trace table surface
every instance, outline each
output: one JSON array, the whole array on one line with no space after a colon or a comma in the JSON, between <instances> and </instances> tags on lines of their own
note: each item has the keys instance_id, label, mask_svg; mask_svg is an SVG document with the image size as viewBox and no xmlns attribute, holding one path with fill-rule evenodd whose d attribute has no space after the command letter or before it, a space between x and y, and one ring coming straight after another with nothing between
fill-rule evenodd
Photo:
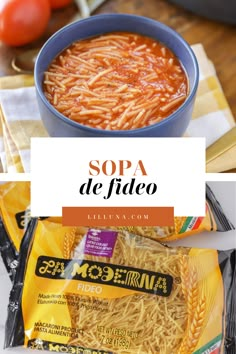
<instances>
[{"instance_id":1,"label":"table surface","mask_svg":"<svg viewBox=\"0 0 236 354\"><path fill-rule=\"evenodd\" d=\"M198 43L202 43L209 58L214 64L225 95L234 116L236 119L236 26L233 26L205 19L170 3L166 0L107 0L93 13L128 13L146 16L160 21L168 25L176 30L191 44ZM73 4L61 10L54 11L47 29L43 37L39 40L27 46L19 48L10 48L0 43L0 76L16 74L11 67L12 58L16 55L28 49L41 47L48 37L69 21L77 11L77 6Z\"/></svg>"}]
</instances>

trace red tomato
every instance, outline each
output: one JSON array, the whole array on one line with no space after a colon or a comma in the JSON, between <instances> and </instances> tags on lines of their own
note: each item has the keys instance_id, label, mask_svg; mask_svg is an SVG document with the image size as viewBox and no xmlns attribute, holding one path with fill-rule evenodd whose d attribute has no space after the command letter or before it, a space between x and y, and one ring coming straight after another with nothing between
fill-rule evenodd
<instances>
[{"instance_id":1,"label":"red tomato","mask_svg":"<svg viewBox=\"0 0 236 354\"><path fill-rule=\"evenodd\" d=\"M50 7L49 0L1 0L0 9L0 40L8 45L13 46L19 46L27 44L39 38L44 32L47 26L50 16L51 11Z\"/></svg>"},{"instance_id":2,"label":"red tomato","mask_svg":"<svg viewBox=\"0 0 236 354\"><path fill-rule=\"evenodd\" d=\"M74 1L72 0L49 0L51 8L54 9L58 9L66 6L72 3Z\"/></svg>"}]
</instances>

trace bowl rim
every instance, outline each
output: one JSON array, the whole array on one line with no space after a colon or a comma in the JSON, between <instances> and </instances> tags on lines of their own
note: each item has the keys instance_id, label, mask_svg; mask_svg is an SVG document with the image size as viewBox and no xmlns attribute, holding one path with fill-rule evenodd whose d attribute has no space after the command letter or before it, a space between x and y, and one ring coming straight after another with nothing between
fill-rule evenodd
<instances>
[{"instance_id":1,"label":"bowl rim","mask_svg":"<svg viewBox=\"0 0 236 354\"><path fill-rule=\"evenodd\" d=\"M199 81L199 68L197 59L191 47L183 37L175 30L161 22L148 17L132 14L127 14L108 13L104 14L100 14L91 16L87 18L70 23L64 26L54 33L44 44L40 50L35 61L34 74L35 87L41 99L52 114L61 120L66 124L80 130L95 134L102 132L103 136L128 136L131 134L147 132L158 126L163 126L169 123L169 121L177 119L178 117L186 108L190 104L196 93ZM88 22L93 22L97 20L97 18L105 20L112 17L115 18L121 18L132 19L152 24L171 34L181 42L190 55L192 62L195 75L192 87L186 99L177 110L176 110L167 117L159 122L140 128L125 130L108 130L90 127L76 122L65 116L57 110L49 102L46 98L41 87L42 84L39 79L39 71L38 66L42 56L47 50L47 49L51 44L51 42L55 41L58 36L65 31L74 27L77 28L81 23ZM73 41L66 47L62 48L58 54L75 41ZM82 37L85 39L90 37Z\"/></svg>"}]
</instances>

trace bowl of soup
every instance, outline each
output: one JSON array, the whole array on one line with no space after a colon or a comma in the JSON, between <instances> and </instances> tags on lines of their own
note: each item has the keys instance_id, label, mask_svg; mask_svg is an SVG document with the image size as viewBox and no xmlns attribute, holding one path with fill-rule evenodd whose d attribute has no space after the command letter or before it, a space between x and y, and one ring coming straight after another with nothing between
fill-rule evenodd
<instances>
[{"instance_id":1,"label":"bowl of soup","mask_svg":"<svg viewBox=\"0 0 236 354\"><path fill-rule=\"evenodd\" d=\"M39 109L42 120L50 136L61 137L178 137L183 135L190 121L195 100L199 77L198 64L192 49L188 44L176 31L161 23L151 19L140 16L124 14L105 14L91 17L68 25L57 32L48 40L42 48L35 63L35 84Z\"/></svg>"}]
</instances>

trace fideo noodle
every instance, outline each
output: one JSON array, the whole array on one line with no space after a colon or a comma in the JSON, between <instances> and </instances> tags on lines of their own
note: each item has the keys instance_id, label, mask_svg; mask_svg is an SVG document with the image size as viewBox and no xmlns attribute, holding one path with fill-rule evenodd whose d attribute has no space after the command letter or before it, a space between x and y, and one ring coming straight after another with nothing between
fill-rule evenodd
<instances>
[{"instance_id":1,"label":"fideo noodle","mask_svg":"<svg viewBox=\"0 0 236 354\"><path fill-rule=\"evenodd\" d=\"M175 55L164 45L153 39L134 33L119 32L106 34L84 40L77 41L53 60L44 76L44 93L49 102L60 112L67 117L81 124L100 129L115 130L126 130L135 129L151 125L164 119L177 109L185 100L188 94L188 80L183 68Z\"/></svg>"},{"instance_id":2,"label":"fideo noodle","mask_svg":"<svg viewBox=\"0 0 236 354\"><path fill-rule=\"evenodd\" d=\"M48 220L41 220L34 231L28 232L22 243L19 266L11 293L6 332L5 347L16 346L24 342L25 346L34 349L81 354L177 354L221 353L234 354L227 348L235 348L234 340L235 334L235 298L234 294L235 274L235 250L225 251L177 247L166 247L153 240L123 231L97 230L91 229L84 235L79 228L66 227Z\"/></svg>"}]
</instances>

